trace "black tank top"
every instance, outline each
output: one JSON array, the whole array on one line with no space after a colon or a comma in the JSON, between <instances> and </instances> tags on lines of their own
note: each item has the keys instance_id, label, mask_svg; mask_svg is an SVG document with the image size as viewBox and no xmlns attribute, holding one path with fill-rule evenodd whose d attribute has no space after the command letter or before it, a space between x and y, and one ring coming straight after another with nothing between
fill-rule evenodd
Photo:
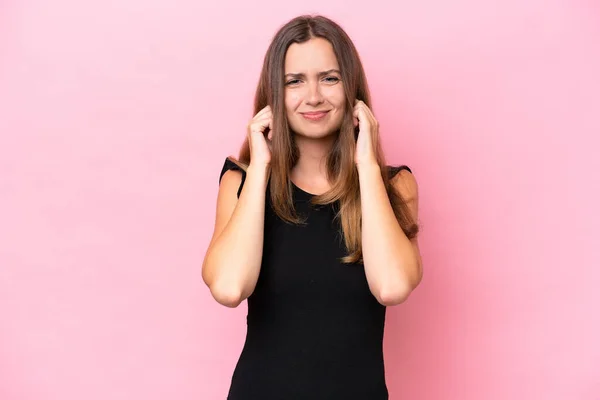
<instances>
[{"instance_id":1,"label":"black tank top","mask_svg":"<svg viewBox=\"0 0 600 400\"><path fill-rule=\"evenodd\" d=\"M336 205L314 206L309 203L312 195L293 185L294 204L298 213L307 217L307 225L292 225L281 220L273 211L267 189L266 197L263 257L259 277L254 291L248 299L247 332L245 343L232 377L228 400L387 400L388 394L384 372L383 339L386 308L377 301L370 291L362 263L344 264L338 260L346 254L340 223L334 219ZM238 191L238 198L245 180L245 172L227 158L220 177L229 169L242 170L242 182ZM411 170L406 165L390 169L390 176L402 169Z\"/></svg>"}]
</instances>

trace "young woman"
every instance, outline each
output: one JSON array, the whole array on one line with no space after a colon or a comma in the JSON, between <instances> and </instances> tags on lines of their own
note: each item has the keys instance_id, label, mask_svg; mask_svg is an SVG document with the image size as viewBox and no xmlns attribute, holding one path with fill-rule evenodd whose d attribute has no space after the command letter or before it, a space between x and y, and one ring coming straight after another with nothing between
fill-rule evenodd
<instances>
[{"instance_id":1,"label":"young woman","mask_svg":"<svg viewBox=\"0 0 600 400\"><path fill-rule=\"evenodd\" d=\"M248 306L246 342L232 377L228 400L337 399L383 400L388 398L382 348L386 307L402 303L421 280L422 268L417 239L417 183L407 165L393 168L386 165L378 137L378 123L373 114L365 74L356 49L347 34L334 22L321 16L302 16L292 20L277 32L266 54L255 99L255 115L248 125L248 131L238 159L226 158L221 174L214 233L203 263L203 278L217 302L234 308L247 298Z\"/></svg>"}]
</instances>

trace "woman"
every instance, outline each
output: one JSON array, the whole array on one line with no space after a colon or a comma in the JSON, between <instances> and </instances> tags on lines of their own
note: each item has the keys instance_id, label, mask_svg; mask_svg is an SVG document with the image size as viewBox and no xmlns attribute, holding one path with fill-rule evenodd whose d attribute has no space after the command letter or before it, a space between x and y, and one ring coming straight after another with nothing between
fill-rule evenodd
<instances>
[{"instance_id":1,"label":"woman","mask_svg":"<svg viewBox=\"0 0 600 400\"><path fill-rule=\"evenodd\" d=\"M303 16L292 20L279 30L267 51L255 99L255 115L248 125L248 132L238 160L226 159L221 174L214 233L203 263L203 278L217 302L234 308L247 298L248 306L246 342L232 377L228 400L312 399L377 400L389 398L384 373L382 346L386 306L402 303L421 280L422 270L417 238L417 184L408 166L393 168L386 166L378 137L378 124L370 108L370 97L364 72L356 49L343 29L328 18Z\"/></svg>"}]
</instances>

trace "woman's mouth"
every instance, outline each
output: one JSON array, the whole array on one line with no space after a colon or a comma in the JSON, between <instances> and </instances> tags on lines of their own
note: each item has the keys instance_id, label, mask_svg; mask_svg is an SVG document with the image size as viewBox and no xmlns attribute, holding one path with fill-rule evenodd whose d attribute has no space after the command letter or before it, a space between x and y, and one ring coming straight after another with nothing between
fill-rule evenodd
<instances>
[{"instance_id":1,"label":"woman's mouth","mask_svg":"<svg viewBox=\"0 0 600 400\"><path fill-rule=\"evenodd\" d=\"M312 121L317 121L321 120L327 115L329 111L320 111L318 112L311 112L301 113L301 114L304 118L309 120Z\"/></svg>"}]
</instances>

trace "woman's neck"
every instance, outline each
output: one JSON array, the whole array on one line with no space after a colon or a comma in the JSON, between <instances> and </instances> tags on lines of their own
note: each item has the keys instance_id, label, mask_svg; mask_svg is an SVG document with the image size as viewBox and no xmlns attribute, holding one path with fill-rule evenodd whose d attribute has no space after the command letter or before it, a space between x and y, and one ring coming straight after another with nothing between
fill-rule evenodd
<instances>
[{"instance_id":1,"label":"woman's neck","mask_svg":"<svg viewBox=\"0 0 600 400\"><path fill-rule=\"evenodd\" d=\"M291 172L291 178L294 182L298 182L302 183L307 182L319 187L323 187L329 184L327 173L327 158L335 141L335 135L331 135L327 137L319 139L314 139L296 135L295 141L299 151L299 157L297 162Z\"/></svg>"}]
</instances>

